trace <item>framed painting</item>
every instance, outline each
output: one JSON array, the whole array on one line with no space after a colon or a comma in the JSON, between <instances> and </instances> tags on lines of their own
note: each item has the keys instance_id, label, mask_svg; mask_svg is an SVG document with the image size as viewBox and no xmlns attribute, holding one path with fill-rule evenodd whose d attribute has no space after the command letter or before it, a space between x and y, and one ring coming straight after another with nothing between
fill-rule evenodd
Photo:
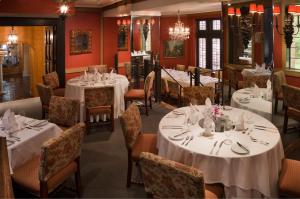
<instances>
[{"instance_id":1,"label":"framed painting","mask_svg":"<svg viewBox=\"0 0 300 199\"><path fill-rule=\"evenodd\" d=\"M126 26L122 25L119 26L118 37L118 51L127 51L128 49L128 30Z\"/></svg>"},{"instance_id":2,"label":"framed painting","mask_svg":"<svg viewBox=\"0 0 300 199\"><path fill-rule=\"evenodd\" d=\"M170 40L168 40L164 42L164 57L167 58L175 58L184 57L184 41Z\"/></svg>"},{"instance_id":3,"label":"framed painting","mask_svg":"<svg viewBox=\"0 0 300 199\"><path fill-rule=\"evenodd\" d=\"M86 54L91 53L92 42L91 31L74 31L74 30L70 32L70 53L71 55L82 54Z\"/></svg>"}]
</instances>

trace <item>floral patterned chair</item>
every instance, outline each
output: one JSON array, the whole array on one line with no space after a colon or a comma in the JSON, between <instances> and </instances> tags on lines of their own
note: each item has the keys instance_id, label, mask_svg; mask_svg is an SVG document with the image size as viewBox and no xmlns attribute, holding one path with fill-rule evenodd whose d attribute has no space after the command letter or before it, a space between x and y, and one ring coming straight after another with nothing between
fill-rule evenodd
<instances>
[{"instance_id":1,"label":"floral patterned chair","mask_svg":"<svg viewBox=\"0 0 300 199\"><path fill-rule=\"evenodd\" d=\"M275 101L275 111L273 112L277 113L278 102L279 100L283 100L282 85L287 83L284 71L281 70L281 71L274 72L273 77L273 85Z\"/></svg>"},{"instance_id":2,"label":"floral patterned chair","mask_svg":"<svg viewBox=\"0 0 300 199\"><path fill-rule=\"evenodd\" d=\"M65 97L53 96L52 96L50 101L49 110L49 122L55 123L55 124L59 125L60 128L65 129L70 127L74 125L79 122L80 108L80 104L79 100Z\"/></svg>"},{"instance_id":3,"label":"floral patterned chair","mask_svg":"<svg viewBox=\"0 0 300 199\"><path fill-rule=\"evenodd\" d=\"M185 71L185 65L177 64L175 68L175 70L181 71Z\"/></svg>"},{"instance_id":4,"label":"floral patterned chair","mask_svg":"<svg viewBox=\"0 0 300 199\"><path fill-rule=\"evenodd\" d=\"M44 84L52 87L54 95L59 96L64 96L65 92L65 88L60 88L59 80L58 75L56 71L50 73L48 73L44 75L43 75L42 79Z\"/></svg>"},{"instance_id":5,"label":"floral patterned chair","mask_svg":"<svg viewBox=\"0 0 300 199\"><path fill-rule=\"evenodd\" d=\"M194 103L200 105L204 105L205 103L206 98L210 98L210 99L213 104L214 100L214 89L213 87L203 86L193 86L191 87L184 87L183 90L184 96L184 100L183 98L184 105L189 105L189 103Z\"/></svg>"},{"instance_id":6,"label":"floral patterned chair","mask_svg":"<svg viewBox=\"0 0 300 199\"><path fill-rule=\"evenodd\" d=\"M300 122L300 102L299 104L300 98L300 88L284 84L283 86L282 84L283 98L283 99L285 110L284 118L283 133L286 133L288 128L288 119L290 118L295 119L295 120Z\"/></svg>"},{"instance_id":7,"label":"floral patterned chair","mask_svg":"<svg viewBox=\"0 0 300 199\"><path fill-rule=\"evenodd\" d=\"M243 86L244 88L251 87L255 84L260 88L267 88L267 82L270 78L270 76L268 75L260 75L256 76L244 76L243 78L244 84Z\"/></svg>"},{"instance_id":8,"label":"floral patterned chair","mask_svg":"<svg viewBox=\"0 0 300 199\"><path fill-rule=\"evenodd\" d=\"M223 187L220 185L212 185L204 184L203 173L199 170L195 168L173 161L164 158L154 154L146 152L142 152L140 156L140 163L144 181L145 191L151 194L155 198L221 198L223 195Z\"/></svg>"},{"instance_id":9,"label":"floral patterned chair","mask_svg":"<svg viewBox=\"0 0 300 199\"><path fill-rule=\"evenodd\" d=\"M81 193L80 166L80 161L81 147L85 131L85 123L80 123L63 132L58 136L50 139L42 144L40 156L35 157L18 168L14 170L13 181L21 187L43 198L47 198L49 193L51 192L61 184L68 178L75 173L76 186L76 190L79 197Z\"/></svg>"},{"instance_id":10,"label":"floral patterned chair","mask_svg":"<svg viewBox=\"0 0 300 199\"><path fill-rule=\"evenodd\" d=\"M49 111L49 106L51 97L54 95L53 92L53 90L51 86L47 86L43 84L38 84L36 85L38 93L39 94L42 106L42 117L43 119L46 118L46 113L50 112Z\"/></svg>"},{"instance_id":11,"label":"floral patterned chair","mask_svg":"<svg viewBox=\"0 0 300 199\"><path fill-rule=\"evenodd\" d=\"M88 129L95 126L102 125L110 125L112 133L114 130L114 87L100 87L98 88L86 88L85 91L85 97L86 115L86 119L87 129ZM89 118L93 116L94 120L102 114L106 114L111 116L110 117L108 121L102 122L99 118L99 121L91 122Z\"/></svg>"},{"instance_id":12,"label":"floral patterned chair","mask_svg":"<svg viewBox=\"0 0 300 199\"><path fill-rule=\"evenodd\" d=\"M155 76L154 70L147 75L147 76L145 80L144 87L144 89L131 89L126 93L124 97L125 103L125 110L127 107L127 102L130 101L132 101L131 102L135 100L138 101L144 101L145 111L146 109L146 114L148 117L148 100L150 104L150 108L152 109L152 99L151 101L152 93L153 83Z\"/></svg>"},{"instance_id":13,"label":"floral patterned chair","mask_svg":"<svg viewBox=\"0 0 300 199\"><path fill-rule=\"evenodd\" d=\"M138 163L141 151L142 152L148 152L157 153L156 145L157 139L157 138L156 134L150 133L143 133L141 132L142 126L140 113L138 108L133 102L123 114L120 119L121 124L126 144L126 146L128 154L128 159L127 182L127 187L129 187L131 183L132 164L134 162Z\"/></svg>"}]
</instances>

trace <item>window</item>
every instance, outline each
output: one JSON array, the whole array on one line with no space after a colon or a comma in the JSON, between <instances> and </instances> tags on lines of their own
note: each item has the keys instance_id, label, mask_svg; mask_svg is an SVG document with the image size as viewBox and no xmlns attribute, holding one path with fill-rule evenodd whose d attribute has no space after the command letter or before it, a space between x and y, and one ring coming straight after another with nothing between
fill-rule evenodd
<instances>
[{"instance_id":1,"label":"window","mask_svg":"<svg viewBox=\"0 0 300 199\"><path fill-rule=\"evenodd\" d=\"M286 65L288 69L296 70L300 70L300 33L298 32L293 38L293 42L290 49L287 49L286 53L287 61ZM297 20L294 20L294 25L297 26Z\"/></svg>"},{"instance_id":2,"label":"window","mask_svg":"<svg viewBox=\"0 0 300 199\"><path fill-rule=\"evenodd\" d=\"M211 69L215 70L220 69L222 68L221 63L222 52L221 51L221 20L219 19L215 19L211 20L201 20L197 22L198 29L197 36L198 37L197 44L197 66L199 67Z\"/></svg>"}]
</instances>

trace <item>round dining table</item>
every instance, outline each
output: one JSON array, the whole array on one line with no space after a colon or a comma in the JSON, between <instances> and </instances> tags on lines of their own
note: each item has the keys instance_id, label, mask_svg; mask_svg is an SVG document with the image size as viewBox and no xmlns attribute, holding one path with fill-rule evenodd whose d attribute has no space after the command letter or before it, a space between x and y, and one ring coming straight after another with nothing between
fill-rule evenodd
<instances>
[{"instance_id":1,"label":"round dining table","mask_svg":"<svg viewBox=\"0 0 300 199\"><path fill-rule=\"evenodd\" d=\"M65 96L77 99L79 99L81 103L80 110L80 120L81 122L85 121L85 103L84 90L87 88L94 88L112 86L114 87L114 118L118 118L124 111L125 109L124 94L127 92L129 83L128 79L123 75L112 73L114 74L111 74L107 73L103 75L106 77L105 80L95 80L94 75L95 74L89 73L88 73L84 79L83 76L73 78L67 81L65 92Z\"/></svg>"},{"instance_id":2,"label":"round dining table","mask_svg":"<svg viewBox=\"0 0 300 199\"><path fill-rule=\"evenodd\" d=\"M272 102L261 96L266 96L267 90L266 88L256 88L258 89L257 93L257 97L255 94L254 88L243 88L245 89L241 89L234 92L231 99L231 106L234 107L248 110L258 114L262 116L271 121L272 117Z\"/></svg>"},{"instance_id":3,"label":"round dining table","mask_svg":"<svg viewBox=\"0 0 300 199\"><path fill-rule=\"evenodd\" d=\"M200 169L203 173L205 183L221 183L224 185L226 198L257 197L261 197L261 193L266 197L277 197L277 191L279 174L281 167L281 162L284 157L283 148L279 132L275 126L269 121L263 117L249 111L231 107L221 110L221 114L229 117L233 124L239 122L241 116L245 118L244 123L244 130L241 131L231 130L223 132L213 132L211 136L203 136L204 129L200 127L198 121L193 125L188 126L186 121L188 117L191 107L183 107L170 112L164 116L160 122L158 133L158 145L159 155L168 159L182 163ZM199 115L203 115L206 106L196 106Z\"/></svg>"}]
</instances>

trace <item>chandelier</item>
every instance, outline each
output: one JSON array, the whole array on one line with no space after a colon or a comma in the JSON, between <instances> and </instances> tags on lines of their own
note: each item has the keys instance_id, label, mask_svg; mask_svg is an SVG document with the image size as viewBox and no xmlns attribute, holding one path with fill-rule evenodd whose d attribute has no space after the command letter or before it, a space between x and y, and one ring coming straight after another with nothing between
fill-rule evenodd
<instances>
[{"instance_id":1,"label":"chandelier","mask_svg":"<svg viewBox=\"0 0 300 199\"><path fill-rule=\"evenodd\" d=\"M179 9L178 11L178 15L177 13L178 19L176 23L175 23L174 27L170 27L169 30L169 35L172 40L181 40L181 41L189 39L190 32L190 28L183 26L185 25L181 22L180 18Z\"/></svg>"},{"instance_id":2,"label":"chandelier","mask_svg":"<svg viewBox=\"0 0 300 199\"><path fill-rule=\"evenodd\" d=\"M54 1L59 3L59 12L61 16L67 16L70 10L70 8L69 4L74 2L77 0L54 0Z\"/></svg>"},{"instance_id":3,"label":"chandelier","mask_svg":"<svg viewBox=\"0 0 300 199\"><path fill-rule=\"evenodd\" d=\"M8 35L8 42L9 44L13 44L17 43L18 38L17 33L16 35L13 25L10 32Z\"/></svg>"}]
</instances>

